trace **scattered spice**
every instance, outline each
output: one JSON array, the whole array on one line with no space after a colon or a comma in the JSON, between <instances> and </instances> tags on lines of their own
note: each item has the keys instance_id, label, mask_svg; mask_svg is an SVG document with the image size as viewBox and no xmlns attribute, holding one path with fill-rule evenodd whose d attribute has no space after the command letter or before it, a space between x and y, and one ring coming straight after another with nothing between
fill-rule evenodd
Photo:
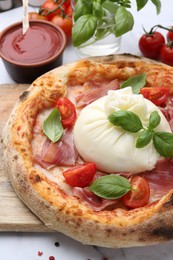
<instances>
[{"instance_id":1,"label":"scattered spice","mask_svg":"<svg viewBox=\"0 0 173 260\"><path fill-rule=\"evenodd\" d=\"M103 260L110 260L106 257L104 257Z\"/></svg>"},{"instance_id":2,"label":"scattered spice","mask_svg":"<svg viewBox=\"0 0 173 260\"><path fill-rule=\"evenodd\" d=\"M55 257L53 256L49 256L49 260L55 260Z\"/></svg>"},{"instance_id":3,"label":"scattered spice","mask_svg":"<svg viewBox=\"0 0 173 260\"><path fill-rule=\"evenodd\" d=\"M43 252L42 251L38 251L38 256L42 256L43 254Z\"/></svg>"},{"instance_id":4,"label":"scattered spice","mask_svg":"<svg viewBox=\"0 0 173 260\"><path fill-rule=\"evenodd\" d=\"M60 246L60 243L59 242L55 242L55 246L58 247Z\"/></svg>"}]
</instances>

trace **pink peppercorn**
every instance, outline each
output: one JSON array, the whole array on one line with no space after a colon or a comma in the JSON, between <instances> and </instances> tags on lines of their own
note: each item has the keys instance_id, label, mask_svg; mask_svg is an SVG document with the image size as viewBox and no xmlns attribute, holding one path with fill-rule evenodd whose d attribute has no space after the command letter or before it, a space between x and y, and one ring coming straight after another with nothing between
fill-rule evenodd
<instances>
[{"instance_id":1,"label":"pink peppercorn","mask_svg":"<svg viewBox=\"0 0 173 260\"><path fill-rule=\"evenodd\" d=\"M53 256L49 256L49 260L55 260L55 257Z\"/></svg>"}]
</instances>

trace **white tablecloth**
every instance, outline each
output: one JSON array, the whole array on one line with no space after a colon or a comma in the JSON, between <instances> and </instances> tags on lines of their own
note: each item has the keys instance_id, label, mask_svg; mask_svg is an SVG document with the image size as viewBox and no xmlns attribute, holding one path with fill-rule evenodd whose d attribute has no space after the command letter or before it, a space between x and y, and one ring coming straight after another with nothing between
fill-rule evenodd
<instances>
[{"instance_id":1,"label":"white tablecloth","mask_svg":"<svg viewBox=\"0 0 173 260\"><path fill-rule=\"evenodd\" d=\"M108 249L82 245L79 243L57 232L53 234L49 233L4 233L0 233L0 260L37 260L35 259L44 260L48 260L50 256L54 256L56 260L85 260L89 259L94 260L103 260L105 256L110 260L126 260L124 259L133 260L173 260L173 242L169 242L161 245L141 248L117 249ZM145 8L137 14L136 9L135 1L132 1L133 3L132 11L135 17L135 25L133 31L128 33L123 37L120 53L130 53L138 55L141 55L138 46L138 39L143 33L142 25L147 31L153 26L157 24L161 24L165 26L173 25L173 0L162 0L162 10L161 14L157 16L153 5L149 2ZM0 31L7 26L14 22L21 20L22 16L22 8L18 8L0 14ZM63 63L68 63L77 60L78 58L70 44L69 44L64 52ZM8 75L0 58L0 84L7 83L15 83ZM38 251L43 252L42 256L38 256ZM55 242L59 242L60 246L55 246ZM159 30L165 35L167 31ZM30 7L30 11L34 9Z\"/></svg>"}]
</instances>

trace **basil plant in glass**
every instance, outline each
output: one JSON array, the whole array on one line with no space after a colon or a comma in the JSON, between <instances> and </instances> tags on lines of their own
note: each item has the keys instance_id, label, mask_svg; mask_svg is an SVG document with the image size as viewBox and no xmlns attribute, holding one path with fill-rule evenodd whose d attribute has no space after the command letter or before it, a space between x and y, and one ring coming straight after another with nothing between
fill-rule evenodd
<instances>
[{"instance_id":1,"label":"basil plant in glass","mask_svg":"<svg viewBox=\"0 0 173 260\"><path fill-rule=\"evenodd\" d=\"M72 42L73 46L77 48L79 52L79 56L90 56L105 55L115 53L119 50L121 38L122 35L132 30L134 25L134 17L130 11L131 5L131 0L71 0L72 7L74 11L73 14L73 18L74 24L72 30ZM159 13L161 8L161 4L160 0L136 0L137 11L139 11L150 1L155 5L157 14Z\"/></svg>"}]
</instances>

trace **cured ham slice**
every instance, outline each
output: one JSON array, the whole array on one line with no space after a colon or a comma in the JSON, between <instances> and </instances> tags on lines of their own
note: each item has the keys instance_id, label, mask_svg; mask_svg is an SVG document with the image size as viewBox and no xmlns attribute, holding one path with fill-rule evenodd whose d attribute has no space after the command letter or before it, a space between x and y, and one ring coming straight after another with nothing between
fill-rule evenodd
<instances>
[{"instance_id":1,"label":"cured ham slice","mask_svg":"<svg viewBox=\"0 0 173 260\"><path fill-rule=\"evenodd\" d=\"M86 93L81 94L76 97L76 106L78 107L82 107L86 106L92 102L106 95L109 90L115 90L119 88L119 83L117 79L114 80L110 82L95 82L91 80L88 84L89 89L84 92Z\"/></svg>"},{"instance_id":2,"label":"cured ham slice","mask_svg":"<svg viewBox=\"0 0 173 260\"><path fill-rule=\"evenodd\" d=\"M59 164L57 165L64 166L74 166L78 155L77 151L74 145L73 138L73 133L72 129L68 129L66 130L65 130L62 137L58 142L54 143L53 143L48 139L46 139L43 145L40 156L36 158L37 163L38 163L43 167L49 166L49 168L51 164L54 165Z\"/></svg>"},{"instance_id":3,"label":"cured ham slice","mask_svg":"<svg viewBox=\"0 0 173 260\"><path fill-rule=\"evenodd\" d=\"M86 187L87 188L82 188L77 187L73 188L73 196L75 196L79 198L80 200L84 202L91 208L95 211L100 211L111 205L117 204L116 203L120 200L116 199L112 200L103 199L99 197L92 192Z\"/></svg>"},{"instance_id":4,"label":"cured ham slice","mask_svg":"<svg viewBox=\"0 0 173 260\"><path fill-rule=\"evenodd\" d=\"M173 131L173 109L169 108L170 107L163 108L161 107L160 109L161 111L164 115L169 123L169 124L171 128L172 133Z\"/></svg>"},{"instance_id":5,"label":"cured ham slice","mask_svg":"<svg viewBox=\"0 0 173 260\"><path fill-rule=\"evenodd\" d=\"M143 175L148 181L150 185L151 191L151 195L155 197L155 198L159 198L159 197L164 195L165 194L170 190L173 189L173 159L162 159L161 161L160 159L153 170L144 172Z\"/></svg>"},{"instance_id":6,"label":"cured ham slice","mask_svg":"<svg viewBox=\"0 0 173 260\"><path fill-rule=\"evenodd\" d=\"M167 100L163 107L159 107L159 108L166 118L170 125L172 131L173 133L173 108L172 110L173 106L173 96L171 95L170 95Z\"/></svg>"}]
</instances>

